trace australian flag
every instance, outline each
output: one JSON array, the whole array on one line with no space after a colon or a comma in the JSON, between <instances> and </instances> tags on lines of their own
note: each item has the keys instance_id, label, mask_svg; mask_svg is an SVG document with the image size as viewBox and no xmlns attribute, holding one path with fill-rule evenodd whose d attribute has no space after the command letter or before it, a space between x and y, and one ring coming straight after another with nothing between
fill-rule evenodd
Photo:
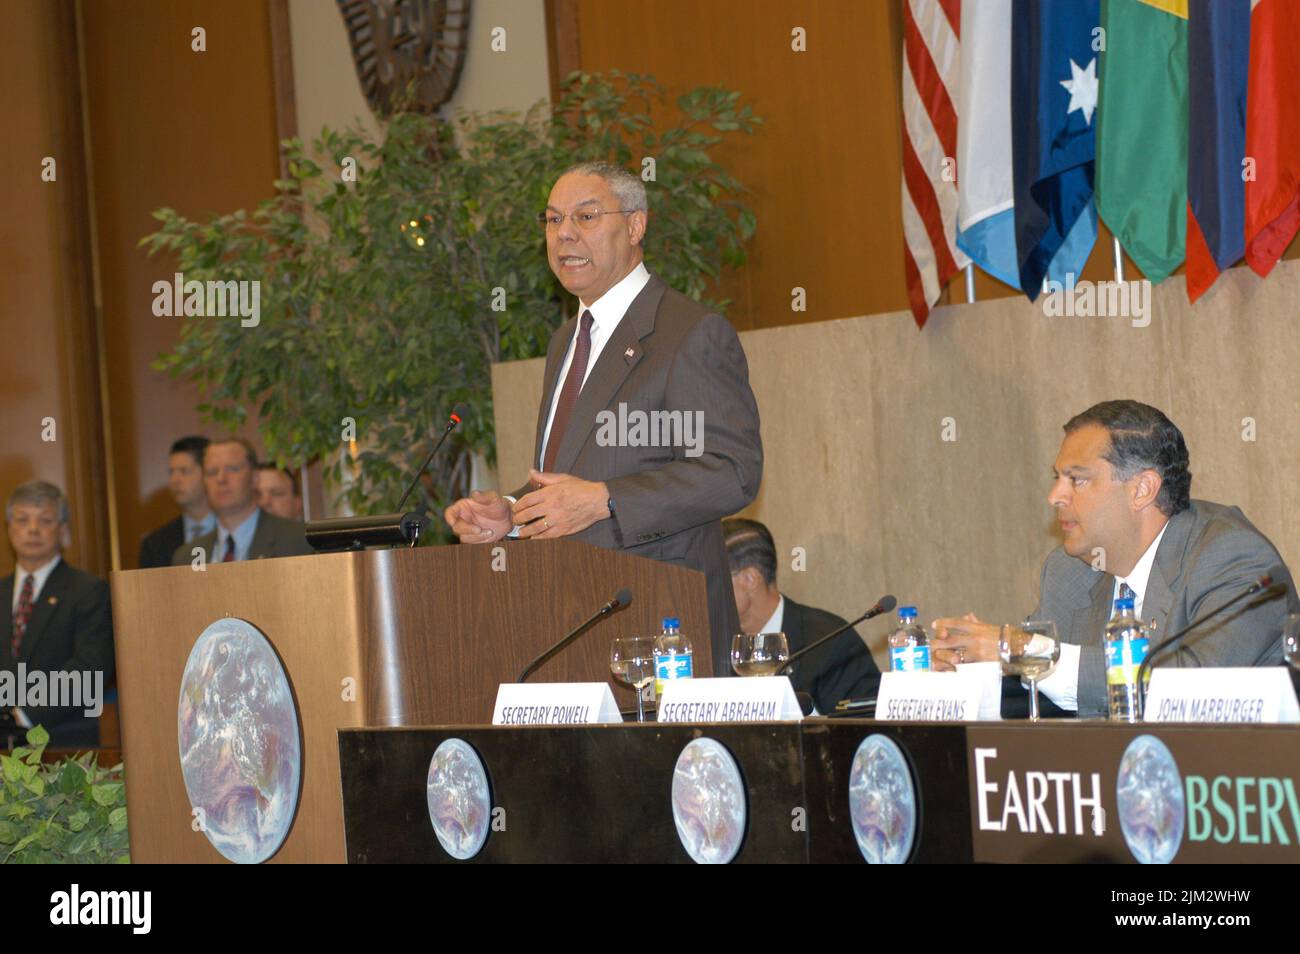
<instances>
[{"instance_id":1,"label":"australian flag","mask_svg":"<svg viewBox=\"0 0 1300 954\"><path fill-rule=\"evenodd\" d=\"M1011 110L1014 202L1017 255L1021 289L1034 301L1046 278L1064 285L1069 274L1079 277L1096 240L1097 217L1093 199L1098 60L1103 41L1099 34L1099 0L1014 0L1012 23Z\"/></svg>"}]
</instances>

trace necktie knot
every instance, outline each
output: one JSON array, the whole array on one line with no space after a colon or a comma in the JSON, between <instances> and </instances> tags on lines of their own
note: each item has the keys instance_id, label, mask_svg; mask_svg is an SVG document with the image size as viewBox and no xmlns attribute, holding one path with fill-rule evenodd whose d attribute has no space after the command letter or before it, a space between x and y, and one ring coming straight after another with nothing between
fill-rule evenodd
<instances>
[{"instance_id":1,"label":"necktie knot","mask_svg":"<svg viewBox=\"0 0 1300 954\"><path fill-rule=\"evenodd\" d=\"M1135 599L1135 591L1125 582L1121 582L1119 592L1119 598L1126 599Z\"/></svg>"}]
</instances>

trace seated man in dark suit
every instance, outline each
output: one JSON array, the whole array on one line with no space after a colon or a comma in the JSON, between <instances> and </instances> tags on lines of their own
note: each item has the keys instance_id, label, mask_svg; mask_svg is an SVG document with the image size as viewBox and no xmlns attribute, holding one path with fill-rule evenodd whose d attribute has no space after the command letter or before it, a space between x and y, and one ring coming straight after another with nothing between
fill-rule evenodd
<instances>
[{"instance_id":1,"label":"seated man in dark suit","mask_svg":"<svg viewBox=\"0 0 1300 954\"><path fill-rule=\"evenodd\" d=\"M3 699L6 714L21 729L41 724L49 733L51 747L96 747L98 743L98 715L102 711L104 684L113 676L114 658L109 586L102 580L69 566L61 557L62 541L68 530L68 503L59 488L39 479L19 486L10 497L5 512L9 537L17 562L16 571L0 580L0 602L11 611L0 613L0 676L11 690L25 682L24 700ZM36 672L45 687L46 698L32 701Z\"/></svg>"},{"instance_id":2,"label":"seated man in dark suit","mask_svg":"<svg viewBox=\"0 0 1300 954\"><path fill-rule=\"evenodd\" d=\"M785 632L791 654L845 624L845 620L827 611L799 604L780 593L776 583L776 551L770 531L761 522L745 519L729 519L722 522L741 627L744 633ZM869 695L878 688L879 670L865 644L854 629L842 634L794 664L790 674L795 691L810 694L818 712L824 715L833 712L839 700Z\"/></svg>"},{"instance_id":3,"label":"seated man in dark suit","mask_svg":"<svg viewBox=\"0 0 1300 954\"><path fill-rule=\"evenodd\" d=\"M1191 477L1183 434L1160 410L1127 399L1100 403L1067 421L1048 502L1055 510L1065 541L1046 558L1041 574L1039 604L1031 618L1054 620L1062 643L1060 662L1038 686L1061 709L1083 716L1105 716L1108 708L1101 634L1117 596L1132 594L1139 618L1154 625L1157 641L1171 635L1243 591L1268 571L1281 567L1274 581L1288 584L1288 598L1251 599L1210 620L1160 660L1164 666L1244 667L1281 663L1282 633L1289 607L1297 605L1291 578L1275 548L1237 508L1190 498ZM935 620L932 646L936 669L950 668L954 662L998 659L998 626L968 616Z\"/></svg>"},{"instance_id":4,"label":"seated man in dark suit","mask_svg":"<svg viewBox=\"0 0 1300 954\"><path fill-rule=\"evenodd\" d=\"M193 551L201 550L205 563L301 555L314 552L305 540L303 523L277 517L258 508L256 501L256 453L248 442L240 437L210 442L204 453L204 481L209 504L217 517L217 529L178 547L173 556L173 565L191 565L199 556Z\"/></svg>"},{"instance_id":5,"label":"seated man in dark suit","mask_svg":"<svg viewBox=\"0 0 1300 954\"><path fill-rule=\"evenodd\" d=\"M140 545L139 568L171 567L174 552L184 543L215 529L217 519L208 506L203 478L202 457L209 440L201 436L188 436L174 441L169 454L169 490L182 514L144 537Z\"/></svg>"}]
</instances>

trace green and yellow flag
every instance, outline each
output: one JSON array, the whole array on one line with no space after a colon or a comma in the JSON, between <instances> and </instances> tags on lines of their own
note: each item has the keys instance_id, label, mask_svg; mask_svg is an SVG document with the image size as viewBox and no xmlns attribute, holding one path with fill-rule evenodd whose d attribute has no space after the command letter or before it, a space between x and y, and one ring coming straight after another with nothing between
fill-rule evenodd
<instances>
[{"instance_id":1,"label":"green and yellow flag","mask_svg":"<svg viewBox=\"0 0 1300 954\"><path fill-rule=\"evenodd\" d=\"M1187 30L1188 0L1101 0L1101 22L1105 44L1100 60L1095 197L1099 214L1134 262L1153 283L1162 281L1179 266L1185 255L1186 233L1188 117Z\"/></svg>"}]
</instances>

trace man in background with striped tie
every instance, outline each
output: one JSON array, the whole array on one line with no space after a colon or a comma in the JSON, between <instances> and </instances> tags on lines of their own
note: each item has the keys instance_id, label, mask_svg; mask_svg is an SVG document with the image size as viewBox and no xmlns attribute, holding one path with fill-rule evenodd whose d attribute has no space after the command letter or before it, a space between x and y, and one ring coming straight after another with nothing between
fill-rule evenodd
<instances>
[{"instance_id":1,"label":"man in background with striped tie","mask_svg":"<svg viewBox=\"0 0 1300 954\"><path fill-rule=\"evenodd\" d=\"M105 581L70 566L61 556L64 545L70 541L68 503L59 487L36 479L15 488L4 508L9 538L16 560L15 572L0 580L0 603L9 611L0 613L0 683L6 697L23 681L23 706L16 699L0 698L0 747L11 734L21 739L26 729L39 724L49 732L51 748L89 748L98 747L98 717L103 705L103 688L115 670L109 587ZM35 696L33 674L45 685L44 699ZM66 678L53 678L56 673L68 674Z\"/></svg>"}]
</instances>

